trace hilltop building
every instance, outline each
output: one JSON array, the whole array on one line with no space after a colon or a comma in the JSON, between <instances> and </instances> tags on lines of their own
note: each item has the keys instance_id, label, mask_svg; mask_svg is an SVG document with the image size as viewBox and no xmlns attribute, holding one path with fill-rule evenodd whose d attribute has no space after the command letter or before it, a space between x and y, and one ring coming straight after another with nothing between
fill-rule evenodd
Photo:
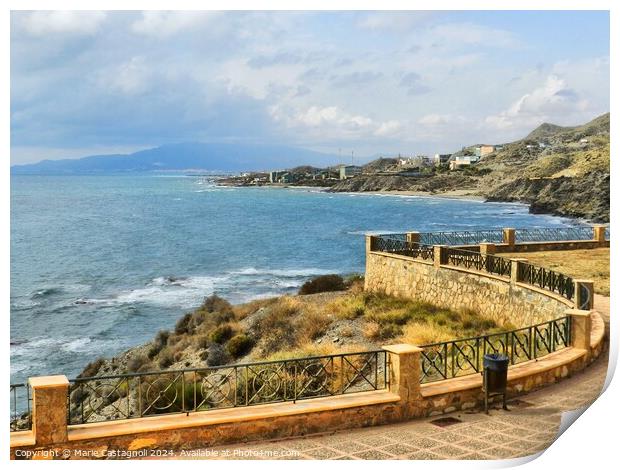
<instances>
[{"instance_id":1,"label":"hilltop building","mask_svg":"<svg viewBox=\"0 0 620 470\"><path fill-rule=\"evenodd\" d=\"M291 176L289 172L287 171L272 171L270 172L269 173L269 182L272 183L290 183L291 181Z\"/></svg>"},{"instance_id":2,"label":"hilltop building","mask_svg":"<svg viewBox=\"0 0 620 470\"><path fill-rule=\"evenodd\" d=\"M433 162L435 166L439 166L444 165L448 163L451 157L451 154L438 154L438 153L434 155Z\"/></svg>"},{"instance_id":3,"label":"hilltop building","mask_svg":"<svg viewBox=\"0 0 620 470\"><path fill-rule=\"evenodd\" d=\"M483 145L485 144L475 147L475 155L478 157L483 157L495 151L495 146L491 145Z\"/></svg>"},{"instance_id":4,"label":"hilltop building","mask_svg":"<svg viewBox=\"0 0 620 470\"><path fill-rule=\"evenodd\" d=\"M474 164L478 162L480 157L475 155L466 155L462 156L458 156L453 160L449 162L450 166L450 170L454 170L459 168L463 166L468 166Z\"/></svg>"},{"instance_id":5,"label":"hilltop building","mask_svg":"<svg viewBox=\"0 0 620 470\"><path fill-rule=\"evenodd\" d=\"M353 177L362 173L362 169L360 166L350 165L341 165L339 168L339 176L340 180L344 180Z\"/></svg>"}]
</instances>

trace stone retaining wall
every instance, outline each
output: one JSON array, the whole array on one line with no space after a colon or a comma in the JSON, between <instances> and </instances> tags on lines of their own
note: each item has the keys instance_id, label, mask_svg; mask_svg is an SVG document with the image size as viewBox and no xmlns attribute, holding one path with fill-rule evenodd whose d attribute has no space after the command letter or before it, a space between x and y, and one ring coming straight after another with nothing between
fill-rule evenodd
<instances>
[{"instance_id":1,"label":"stone retaining wall","mask_svg":"<svg viewBox=\"0 0 620 470\"><path fill-rule=\"evenodd\" d=\"M573 306L572 302L557 295L496 276L444 265L437 267L429 262L390 253L367 251L365 282L365 289L370 292L379 292L434 304L440 307L458 311L465 309L475 311L485 318L491 319L502 325L513 325L518 328L546 321L564 316L566 309Z\"/></svg>"}]
</instances>

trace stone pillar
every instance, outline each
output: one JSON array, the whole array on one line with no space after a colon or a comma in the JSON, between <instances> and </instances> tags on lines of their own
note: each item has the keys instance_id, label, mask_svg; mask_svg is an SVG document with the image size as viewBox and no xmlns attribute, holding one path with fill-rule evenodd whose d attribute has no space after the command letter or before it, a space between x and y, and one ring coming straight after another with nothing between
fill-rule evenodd
<instances>
[{"instance_id":1,"label":"stone pillar","mask_svg":"<svg viewBox=\"0 0 620 470\"><path fill-rule=\"evenodd\" d=\"M589 280L575 279L574 282L575 289L574 304L576 309L581 310L593 310L594 293L593 286L593 281Z\"/></svg>"},{"instance_id":2,"label":"stone pillar","mask_svg":"<svg viewBox=\"0 0 620 470\"><path fill-rule=\"evenodd\" d=\"M33 377L29 379L29 383L32 390L32 429L37 446L44 445L59 444L67 441L67 423L68 409L67 411L69 381L65 375L57 375L55 376Z\"/></svg>"},{"instance_id":3,"label":"stone pillar","mask_svg":"<svg viewBox=\"0 0 620 470\"><path fill-rule=\"evenodd\" d=\"M375 236L370 234L366 234L365 236L366 244L366 253L369 253L373 248L373 240L377 237Z\"/></svg>"},{"instance_id":4,"label":"stone pillar","mask_svg":"<svg viewBox=\"0 0 620 470\"><path fill-rule=\"evenodd\" d=\"M515 229L513 228L504 228L503 231L503 242L504 244L508 244L510 246L514 246L515 242Z\"/></svg>"},{"instance_id":5,"label":"stone pillar","mask_svg":"<svg viewBox=\"0 0 620 470\"><path fill-rule=\"evenodd\" d=\"M599 243L601 246L606 244L605 235L606 226L602 225L597 225L593 227L593 240Z\"/></svg>"},{"instance_id":6,"label":"stone pillar","mask_svg":"<svg viewBox=\"0 0 620 470\"><path fill-rule=\"evenodd\" d=\"M409 232L407 233L406 234L406 241L411 244L419 244L420 238L420 232Z\"/></svg>"},{"instance_id":7,"label":"stone pillar","mask_svg":"<svg viewBox=\"0 0 620 470\"><path fill-rule=\"evenodd\" d=\"M371 264L370 257L371 259L370 253L374 247L374 241L376 237L370 234L365 234L365 271L364 290L366 291L371 290L371 285L370 281L372 277L371 270Z\"/></svg>"},{"instance_id":8,"label":"stone pillar","mask_svg":"<svg viewBox=\"0 0 620 470\"><path fill-rule=\"evenodd\" d=\"M421 361L420 356L423 348L407 344L395 344L382 347L389 354L390 366L390 392L394 393L400 396L403 405L408 405L421 399L420 383L421 371Z\"/></svg>"},{"instance_id":9,"label":"stone pillar","mask_svg":"<svg viewBox=\"0 0 620 470\"><path fill-rule=\"evenodd\" d=\"M438 268L443 264L447 264L447 255L446 250L448 248L444 245L435 245L433 246L434 254L434 266Z\"/></svg>"},{"instance_id":10,"label":"stone pillar","mask_svg":"<svg viewBox=\"0 0 620 470\"><path fill-rule=\"evenodd\" d=\"M570 317L571 331L571 346L577 349L583 349L589 351L591 344L591 320L592 310L585 310L571 309L566 311L566 315Z\"/></svg>"},{"instance_id":11,"label":"stone pillar","mask_svg":"<svg viewBox=\"0 0 620 470\"><path fill-rule=\"evenodd\" d=\"M496 245L493 243L491 243L484 242L479 244L480 248L480 254L483 255L491 255L495 254L496 250Z\"/></svg>"},{"instance_id":12,"label":"stone pillar","mask_svg":"<svg viewBox=\"0 0 620 470\"><path fill-rule=\"evenodd\" d=\"M526 263L528 259L520 258L511 258L511 283L513 284L519 282L520 282L519 273L519 264L522 263Z\"/></svg>"}]
</instances>

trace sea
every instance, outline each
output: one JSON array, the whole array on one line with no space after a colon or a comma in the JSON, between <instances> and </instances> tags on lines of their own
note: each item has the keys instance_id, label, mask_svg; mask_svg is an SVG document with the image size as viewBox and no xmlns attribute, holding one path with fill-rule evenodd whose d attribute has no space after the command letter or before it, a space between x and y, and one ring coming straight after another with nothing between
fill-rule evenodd
<instances>
[{"instance_id":1,"label":"sea","mask_svg":"<svg viewBox=\"0 0 620 470\"><path fill-rule=\"evenodd\" d=\"M576 221L551 216L529 214L527 205L431 197L353 193L332 193L306 188L256 188L218 187L212 179L201 176L150 174L146 175L67 176L11 176L10 334L11 383L19 383L34 375L53 374L77 375L87 363L101 356L108 357L152 339L159 330L172 328L179 317L201 304L204 298L214 293L235 303L296 292L303 282L315 276L330 273L364 273L364 233L373 232L464 230L504 227L558 227L576 225Z\"/></svg>"}]
</instances>

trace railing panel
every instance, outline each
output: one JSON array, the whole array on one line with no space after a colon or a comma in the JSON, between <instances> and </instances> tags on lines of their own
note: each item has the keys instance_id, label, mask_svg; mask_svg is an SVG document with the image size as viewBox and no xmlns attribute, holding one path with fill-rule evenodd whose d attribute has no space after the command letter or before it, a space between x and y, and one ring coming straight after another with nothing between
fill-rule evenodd
<instances>
[{"instance_id":1,"label":"railing panel","mask_svg":"<svg viewBox=\"0 0 620 470\"><path fill-rule=\"evenodd\" d=\"M421 383L426 383L483 372L483 355L495 353L507 355L511 365L538 358L566 347L570 345L570 317L564 317L559 319L515 330L476 337L421 346Z\"/></svg>"},{"instance_id":2,"label":"railing panel","mask_svg":"<svg viewBox=\"0 0 620 470\"><path fill-rule=\"evenodd\" d=\"M485 242L494 243L502 243L503 239L503 229L489 229L491 230L467 231L435 232L420 233L420 243L427 245L468 245L477 244Z\"/></svg>"},{"instance_id":3,"label":"railing panel","mask_svg":"<svg viewBox=\"0 0 620 470\"><path fill-rule=\"evenodd\" d=\"M26 383L21 383L17 384L10 384L10 432L17 431L29 430L32 428L31 403L32 400L30 386Z\"/></svg>"},{"instance_id":4,"label":"railing panel","mask_svg":"<svg viewBox=\"0 0 620 470\"><path fill-rule=\"evenodd\" d=\"M396 254L424 260L433 260L434 254L433 247L422 245L418 243L410 242L396 237L388 236L381 236L374 239L372 250L375 251Z\"/></svg>"},{"instance_id":5,"label":"railing panel","mask_svg":"<svg viewBox=\"0 0 620 470\"><path fill-rule=\"evenodd\" d=\"M385 350L372 351L277 361L262 362L205 368L161 371L113 376L78 378L70 381L69 396L69 425L163 414L185 413L299 400L366 391L386 389L387 385L387 356Z\"/></svg>"},{"instance_id":6,"label":"railing panel","mask_svg":"<svg viewBox=\"0 0 620 470\"><path fill-rule=\"evenodd\" d=\"M519 229L515 229L515 240L517 243L526 242L563 241L578 240L593 240L593 229L590 227L562 227L560 228L541 228Z\"/></svg>"},{"instance_id":7,"label":"railing panel","mask_svg":"<svg viewBox=\"0 0 620 470\"><path fill-rule=\"evenodd\" d=\"M519 281L528 284L559 294L569 300L572 300L575 294L574 280L570 277L561 273L556 272L543 267L532 265L528 263L520 262L518 266L518 277Z\"/></svg>"},{"instance_id":8,"label":"railing panel","mask_svg":"<svg viewBox=\"0 0 620 470\"><path fill-rule=\"evenodd\" d=\"M451 248L446 248L446 256L447 264L457 267L491 273L504 277L510 278L511 274L511 262L509 259L497 256L483 254L476 252Z\"/></svg>"}]
</instances>

